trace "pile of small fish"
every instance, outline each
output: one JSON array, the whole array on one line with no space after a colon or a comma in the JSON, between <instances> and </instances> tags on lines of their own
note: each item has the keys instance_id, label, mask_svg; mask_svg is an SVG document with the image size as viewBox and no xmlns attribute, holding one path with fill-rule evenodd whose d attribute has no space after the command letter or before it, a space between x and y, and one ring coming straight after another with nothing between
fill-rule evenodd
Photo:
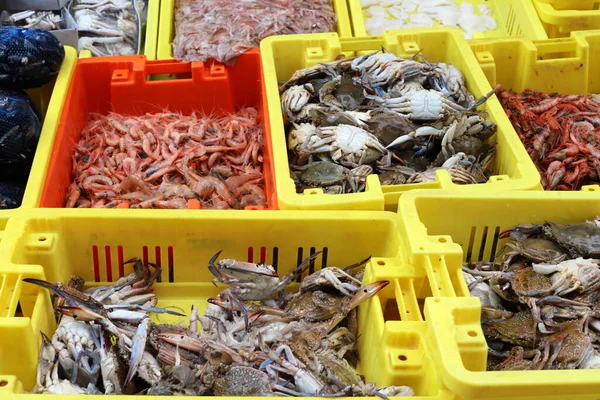
<instances>
[{"instance_id":1,"label":"pile of small fish","mask_svg":"<svg viewBox=\"0 0 600 400\"><path fill-rule=\"evenodd\" d=\"M154 323L149 319L148 313L182 314L157 306L157 300L151 292L154 280L160 275L160 268L152 265L145 267L139 259L134 259L134 272L111 286L90 288L83 293L83 279L74 276L67 285L31 279L25 281L50 289L58 296L53 305L61 319L52 340L45 337L40 354L35 392L57 394L114 394L252 396L380 396L413 396L415 391L406 386L376 387L373 383L366 384L351 364L356 361L357 318L356 307L379 292L389 281L381 281L361 286L364 269L359 269L367 260L344 269L329 266L304 278L296 292L287 293L283 290L306 269L318 254L312 255L287 276L280 278L272 266L225 259L217 261L220 251L209 261L209 270L216 276L212 281L228 286L215 297L209 299L204 313L199 319L198 308L192 307L189 326Z\"/></svg>"},{"instance_id":2,"label":"pile of small fish","mask_svg":"<svg viewBox=\"0 0 600 400\"><path fill-rule=\"evenodd\" d=\"M600 218L590 221L567 225L547 222L542 225L519 225L500 233L500 238L510 238L501 251L502 257L500 263L480 263L464 266L463 271L472 296L480 297L482 306L482 327L489 346L488 370L600 369L600 321L598 317L598 303L600 292Z\"/></svg>"},{"instance_id":3,"label":"pile of small fish","mask_svg":"<svg viewBox=\"0 0 600 400\"><path fill-rule=\"evenodd\" d=\"M600 98L596 95L573 95L547 94L532 90L527 90L521 93L502 91L498 96L511 122L541 175L542 186L547 190L580 190L583 185L600 184Z\"/></svg>"},{"instance_id":4,"label":"pile of small fish","mask_svg":"<svg viewBox=\"0 0 600 400\"><path fill-rule=\"evenodd\" d=\"M86 49L90 51L93 56L107 56L130 55L138 54L141 40L141 14L145 9L145 2L133 0L76 0L72 7L73 16L79 32L78 47L80 51Z\"/></svg>"},{"instance_id":5,"label":"pile of small fish","mask_svg":"<svg viewBox=\"0 0 600 400\"><path fill-rule=\"evenodd\" d=\"M460 27L464 32L464 38L472 39L474 33L483 33L487 31L497 29L497 23L492 15L492 11L486 4L479 4L476 12L474 5L467 1L459 2L452 0L360 0L365 16L365 28L370 35L379 36L386 30L395 29L432 27L437 24L445 27L454 28Z\"/></svg>"},{"instance_id":6,"label":"pile of small fish","mask_svg":"<svg viewBox=\"0 0 600 400\"><path fill-rule=\"evenodd\" d=\"M205 61L211 59L230 64L240 55L251 49L259 47L261 40L267 37L277 35L311 33L331 32L336 30L337 19L332 4L332 0L249 0L241 1L219 0L177 0L175 8L175 37L172 45L175 59L186 61Z\"/></svg>"},{"instance_id":7,"label":"pile of small fish","mask_svg":"<svg viewBox=\"0 0 600 400\"><path fill-rule=\"evenodd\" d=\"M64 29L64 23L60 11L42 11L26 10L24 11L16 12L7 15L7 17L3 19L3 25L18 26L24 28L34 28L48 31Z\"/></svg>"},{"instance_id":8,"label":"pile of small fish","mask_svg":"<svg viewBox=\"0 0 600 400\"><path fill-rule=\"evenodd\" d=\"M106 115L92 114L89 124L85 127L75 148L72 176L73 180L66 197L66 207L93 208L103 207L160 208L188 208L188 200L199 200L202 208L225 209L242 209L253 206L267 207L262 169L263 163L263 135L257 110L253 108L245 108L234 114L228 114L223 117L187 115L167 112L137 116L126 116L114 113Z\"/></svg>"},{"instance_id":9,"label":"pile of small fish","mask_svg":"<svg viewBox=\"0 0 600 400\"><path fill-rule=\"evenodd\" d=\"M467 90L463 75L451 64L439 63L431 64L427 60L403 59L384 51L316 65L296 72L280 88L282 110L286 124L291 173L299 193L308 188L318 187L330 194L364 192L366 176L376 171L383 186L436 181L436 170L447 169L453 182L460 184L472 184L486 182L496 146L487 140L496 133L496 124L476 108L493 95L493 91L478 100Z\"/></svg>"}]
</instances>

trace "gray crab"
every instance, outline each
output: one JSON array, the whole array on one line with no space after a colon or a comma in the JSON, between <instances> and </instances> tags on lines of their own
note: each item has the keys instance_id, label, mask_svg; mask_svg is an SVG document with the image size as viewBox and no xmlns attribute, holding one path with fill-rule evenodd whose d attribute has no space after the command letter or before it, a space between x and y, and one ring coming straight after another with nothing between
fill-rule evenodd
<instances>
[{"instance_id":1,"label":"gray crab","mask_svg":"<svg viewBox=\"0 0 600 400\"><path fill-rule=\"evenodd\" d=\"M572 256L588 258L600 258L600 227L593 222L586 222L568 225L547 222L542 225L529 224L527 225L518 225L505 231L500 234L500 238L511 237L517 239L523 239L528 237L541 235L556 242L556 243L569 252Z\"/></svg>"},{"instance_id":2,"label":"gray crab","mask_svg":"<svg viewBox=\"0 0 600 400\"><path fill-rule=\"evenodd\" d=\"M324 189L324 192L331 194L352 193L356 193L364 190L365 178L373 172L372 166L364 165L351 169L329 161L317 161L301 167L291 167L298 171L294 173L299 193L305 189L317 187Z\"/></svg>"}]
</instances>

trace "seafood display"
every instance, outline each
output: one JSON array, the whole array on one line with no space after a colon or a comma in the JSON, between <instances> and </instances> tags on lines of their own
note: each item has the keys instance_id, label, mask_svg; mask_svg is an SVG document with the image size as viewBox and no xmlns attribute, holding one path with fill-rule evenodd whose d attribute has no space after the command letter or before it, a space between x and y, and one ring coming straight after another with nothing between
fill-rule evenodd
<instances>
[{"instance_id":1,"label":"seafood display","mask_svg":"<svg viewBox=\"0 0 600 400\"><path fill-rule=\"evenodd\" d=\"M417 55L411 59L402 59L384 50L380 52L320 64L295 72L291 78L280 87L281 105L286 126L291 172L299 193L309 188L319 187L329 194L364 192L366 176L378 173L382 185L394 185L435 181L437 169L447 169L453 182L460 184L472 184L486 182L491 173L490 168L496 144L488 140L496 133L496 124L477 108L493 95L494 90L477 100L467 89L464 77L454 65L443 63L430 64L424 57Z\"/></svg>"},{"instance_id":2,"label":"seafood display","mask_svg":"<svg viewBox=\"0 0 600 400\"><path fill-rule=\"evenodd\" d=\"M337 20L332 4L332 0L252 0L240 1L218 0L176 0L174 25L175 35L172 45L174 56L177 60L190 61L205 61L211 59L230 64L240 55L254 48L258 48L262 39L275 35L329 32L335 31Z\"/></svg>"},{"instance_id":3,"label":"seafood display","mask_svg":"<svg viewBox=\"0 0 600 400\"><path fill-rule=\"evenodd\" d=\"M594 220L567 225L549 222L539 225L519 225L500 233L499 238L510 238L500 252L502 256L497 263L480 263L464 266L463 272L472 296L480 297L482 307L482 327L489 346L488 370L591 369L600 369L598 308L597 303L600 292L600 218Z\"/></svg>"},{"instance_id":4,"label":"seafood display","mask_svg":"<svg viewBox=\"0 0 600 400\"><path fill-rule=\"evenodd\" d=\"M93 56L107 56L130 55L138 54L141 41L141 14L146 11L148 2L132 0L76 0L71 8L79 33L78 50L89 50Z\"/></svg>"},{"instance_id":5,"label":"seafood display","mask_svg":"<svg viewBox=\"0 0 600 400\"><path fill-rule=\"evenodd\" d=\"M600 183L600 137L598 133L600 125L600 99L595 95L576 95L564 96L556 93L547 94L532 90L527 90L521 93L501 90L498 96L511 122L540 173L543 187L547 190L580 190L582 186Z\"/></svg>"},{"instance_id":6,"label":"seafood display","mask_svg":"<svg viewBox=\"0 0 600 400\"><path fill-rule=\"evenodd\" d=\"M264 191L263 162L263 133L257 110L253 108L246 108L221 117L192 115L186 116L177 113L165 112L140 116L128 116L112 113L107 115L91 114L89 123L83 130L75 149L72 174L73 178L66 197L66 207L76 207L187 208L188 200L199 200L202 208L225 209L242 209L253 206L266 207L267 203Z\"/></svg>"},{"instance_id":7,"label":"seafood display","mask_svg":"<svg viewBox=\"0 0 600 400\"><path fill-rule=\"evenodd\" d=\"M64 29L64 23L60 11L46 11L24 10L26 11L15 12L9 15L3 22L6 25L18 26L25 28L34 28L48 31Z\"/></svg>"},{"instance_id":8,"label":"seafood display","mask_svg":"<svg viewBox=\"0 0 600 400\"><path fill-rule=\"evenodd\" d=\"M459 2L452 0L360 0L361 5L365 18L365 28L369 35L380 36L385 30L411 28L425 28L437 25L452 28L461 28L464 32L464 38L472 39L474 33L481 33L497 29L497 22L492 15L492 11L486 4L479 4L476 10L474 5L467 1Z\"/></svg>"},{"instance_id":9,"label":"seafood display","mask_svg":"<svg viewBox=\"0 0 600 400\"><path fill-rule=\"evenodd\" d=\"M374 383L368 383L356 372L357 306L375 295L390 282L383 280L362 286L363 266L368 259L346 268L326 267L307 276L293 292L284 290L303 273L318 254L312 255L285 277L280 277L271 265L250 263L229 259L218 260L220 250L209 262L208 268L215 277L212 282L226 287L208 301L201 316L198 305L192 306L188 326L159 323L149 317L154 314L184 315L168 307L160 308L151 288L161 272L160 266L145 265L138 259L127 261L134 265L134 272L111 285L85 289L83 278L74 276L65 284L28 278L23 281L50 289L55 296L53 305L59 319L58 328L50 339L42 333L43 343L40 349L35 393L64 394L115 394L249 396L376 396L386 399L390 396L414 396L414 391L408 386L377 387Z\"/></svg>"}]
</instances>

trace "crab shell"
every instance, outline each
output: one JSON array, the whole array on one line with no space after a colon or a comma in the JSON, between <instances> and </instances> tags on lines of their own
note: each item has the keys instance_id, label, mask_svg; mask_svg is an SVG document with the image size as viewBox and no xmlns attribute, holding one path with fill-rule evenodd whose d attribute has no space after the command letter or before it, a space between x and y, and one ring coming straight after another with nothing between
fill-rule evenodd
<instances>
[{"instance_id":1,"label":"crab shell","mask_svg":"<svg viewBox=\"0 0 600 400\"><path fill-rule=\"evenodd\" d=\"M387 151L374 135L363 129L355 126L345 125L337 125L339 126L325 127L320 128L320 138L325 140L324 146L316 146L324 141L312 144L309 148L309 152L329 152L333 161L338 162L346 162L359 165L374 162L386 155Z\"/></svg>"},{"instance_id":2,"label":"crab shell","mask_svg":"<svg viewBox=\"0 0 600 400\"><path fill-rule=\"evenodd\" d=\"M560 245L572 253L585 258L600 258L600 227L593 223L585 222L577 224L567 225L557 224L548 222L544 225L543 230L545 234L554 240Z\"/></svg>"}]
</instances>

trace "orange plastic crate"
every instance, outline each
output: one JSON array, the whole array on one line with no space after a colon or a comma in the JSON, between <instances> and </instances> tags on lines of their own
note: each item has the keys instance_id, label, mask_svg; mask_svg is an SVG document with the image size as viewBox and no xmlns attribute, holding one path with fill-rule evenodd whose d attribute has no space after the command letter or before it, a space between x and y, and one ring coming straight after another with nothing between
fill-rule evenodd
<instances>
[{"instance_id":1,"label":"orange plastic crate","mask_svg":"<svg viewBox=\"0 0 600 400\"><path fill-rule=\"evenodd\" d=\"M259 112L263 128L268 124L267 109L264 105L262 76L259 50L253 50L240 57L234 67L213 63L179 63L172 60L164 61L148 61L145 56L91 58L79 60L71 82L60 120L40 201L40 207L55 208L64 208L67 189L71 182L72 157L74 148L80 137L81 132L87 123L89 113L107 114L113 112L131 115L140 115L168 110L185 114L198 113L220 114L235 111L247 106L255 107ZM265 189L269 209L276 209L276 198L273 186L270 145L265 134L263 152ZM187 207L194 210L198 205L191 203Z\"/></svg>"}]
</instances>

